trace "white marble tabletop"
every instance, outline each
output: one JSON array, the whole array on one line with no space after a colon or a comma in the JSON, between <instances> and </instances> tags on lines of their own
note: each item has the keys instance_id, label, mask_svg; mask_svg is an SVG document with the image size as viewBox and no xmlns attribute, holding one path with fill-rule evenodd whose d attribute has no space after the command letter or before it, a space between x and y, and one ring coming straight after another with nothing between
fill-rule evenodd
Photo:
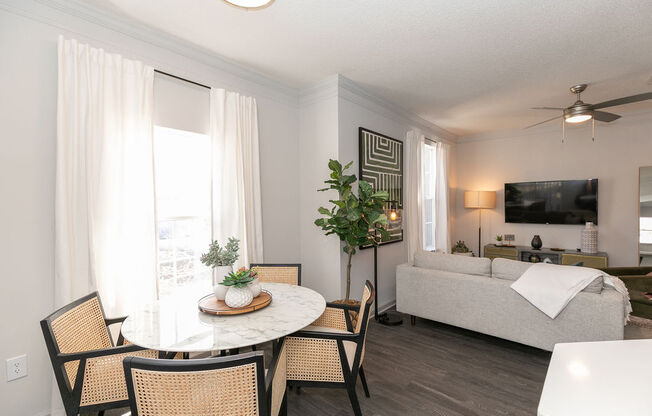
<instances>
[{"instance_id":1,"label":"white marble tabletop","mask_svg":"<svg viewBox=\"0 0 652 416\"><path fill-rule=\"evenodd\" d=\"M547 374L538 410L538 416L577 416L581 415L602 416L625 415L652 415L652 407L649 402L649 379L652 372L652 362L649 358L652 351L652 339L594 342L562 343L555 346Z\"/></svg>"},{"instance_id":2,"label":"white marble tabletop","mask_svg":"<svg viewBox=\"0 0 652 416\"><path fill-rule=\"evenodd\" d=\"M200 298L209 293L195 293L188 295L168 298L147 306L128 316L121 328L122 333L126 340L139 346L160 351L177 352L198 352L234 349L259 344L291 334L311 324L324 312L326 304L324 298L318 293L302 286L274 283L262 283L263 289L272 293L272 301L270 305L260 310L246 314L229 316L214 316L198 311L197 303Z\"/></svg>"}]
</instances>

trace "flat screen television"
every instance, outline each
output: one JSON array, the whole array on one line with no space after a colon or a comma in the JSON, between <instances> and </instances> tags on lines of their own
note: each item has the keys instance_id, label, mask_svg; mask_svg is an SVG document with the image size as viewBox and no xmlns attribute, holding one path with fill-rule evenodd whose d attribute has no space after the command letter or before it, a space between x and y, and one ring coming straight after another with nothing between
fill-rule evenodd
<instances>
[{"instance_id":1,"label":"flat screen television","mask_svg":"<svg viewBox=\"0 0 652 416\"><path fill-rule=\"evenodd\" d=\"M584 224L588 221L598 224L598 179L589 179L587 180L572 180L537 182L506 183L504 191L505 199L505 223L513 223L560 224Z\"/></svg>"}]
</instances>

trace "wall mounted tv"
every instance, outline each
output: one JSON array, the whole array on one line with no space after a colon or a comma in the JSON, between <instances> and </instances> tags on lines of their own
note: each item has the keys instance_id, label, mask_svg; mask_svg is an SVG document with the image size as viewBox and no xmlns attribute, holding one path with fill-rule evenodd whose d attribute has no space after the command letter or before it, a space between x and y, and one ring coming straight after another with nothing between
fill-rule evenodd
<instances>
[{"instance_id":1,"label":"wall mounted tv","mask_svg":"<svg viewBox=\"0 0 652 416\"><path fill-rule=\"evenodd\" d=\"M505 223L513 223L560 224L584 224L588 221L598 224L598 179L589 179L587 180L572 180L539 182L505 183Z\"/></svg>"}]
</instances>

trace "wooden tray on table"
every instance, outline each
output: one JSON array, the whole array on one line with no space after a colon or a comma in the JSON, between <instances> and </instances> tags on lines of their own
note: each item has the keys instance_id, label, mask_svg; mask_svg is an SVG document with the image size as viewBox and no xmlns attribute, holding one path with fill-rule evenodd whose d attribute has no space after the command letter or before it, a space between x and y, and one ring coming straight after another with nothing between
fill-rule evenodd
<instances>
[{"instance_id":1,"label":"wooden tray on table","mask_svg":"<svg viewBox=\"0 0 652 416\"><path fill-rule=\"evenodd\" d=\"M237 315L251 312L262 309L269 305L271 303L272 299L271 293L264 290L257 297L253 298L253 302L243 308L232 308L226 305L224 301L220 300L217 300L214 294L210 294L200 299L198 303L198 307L200 311L209 314L221 316L224 315Z\"/></svg>"}]
</instances>

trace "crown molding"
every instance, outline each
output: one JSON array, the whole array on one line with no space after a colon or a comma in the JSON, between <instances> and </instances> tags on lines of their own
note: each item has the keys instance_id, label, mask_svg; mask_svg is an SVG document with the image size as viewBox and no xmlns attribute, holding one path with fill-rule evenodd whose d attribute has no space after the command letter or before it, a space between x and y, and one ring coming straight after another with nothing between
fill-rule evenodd
<instances>
[{"instance_id":1,"label":"crown molding","mask_svg":"<svg viewBox=\"0 0 652 416\"><path fill-rule=\"evenodd\" d=\"M332 75L312 85L301 90L299 94L299 103L301 107L310 105L329 99L337 97L339 93L339 85L338 83L339 75Z\"/></svg>"},{"instance_id":2,"label":"crown molding","mask_svg":"<svg viewBox=\"0 0 652 416\"><path fill-rule=\"evenodd\" d=\"M455 143L457 139L456 135L417 115L389 101L379 97L369 92L358 84L342 75L338 74L337 78L339 93L339 97L372 110L377 113L399 122L403 122L420 129L428 134L433 135L439 139L449 143Z\"/></svg>"},{"instance_id":3,"label":"crown molding","mask_svg":"<svg viewBox=\"0 0 652 416\"><path fill-rule=\"evenodd\" d=\"M561 128L559 123L551 123L549 124L540 126L536 128L528 129L521 128L500 130L486 133L481 133L459 137L457 142L461 144L481 141L511 139L525 137L540 135L545 133L554 134L558 134L561 138ZM652 121L652 111L648 110L639 110L637 111L618 111L622 118L610 123L596 123L596 138L598 137L599 129L609 129L621 126L625 123L633 125ZM587 123L577 126L571 126L567 127L567 131L572 130L578 130L586 127Z\"/></svg>"},{"instance_id":4,"label":"crown molding","mask_svg":"<svg viewBox=\"0 0 652 416\"><path fill-rule=\"evenodd\" d=\"M274 79L266 75L248 68L211 51L157 29L151 28L142 23L130 18L123 17L77 0L0 0L0 8L13 13L65 30L77 32L64 17L68 16L87 22L176 54L210 67L251 84L250 92L275 100L294 107L298 106L299 90Z\"/></svg>"}]
</instances>

